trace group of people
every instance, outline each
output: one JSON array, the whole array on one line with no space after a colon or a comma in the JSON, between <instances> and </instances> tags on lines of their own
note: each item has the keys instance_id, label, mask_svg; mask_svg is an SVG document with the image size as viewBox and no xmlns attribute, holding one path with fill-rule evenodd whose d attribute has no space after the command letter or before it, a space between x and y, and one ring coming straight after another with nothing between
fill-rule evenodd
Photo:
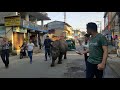
<instances>
[{"instance_id":1,"label":"group of people","mask_svg":"<svg viewBox=\"0 0 120 90\"><path fill-rule=\"evenodd\" d=\"M105 70L107 58L108 56L108 43L106 37L101 34L97 32L97 27L96 23L91 22L87 24L87 34L83 35L85 36L85 41L82 43L79 41L80 46L83 46L83 51L81 52L75 52L81 55L84 55L85 59L86 67L86 78L94 78L95 75L97 79L98 78L103 78L103 71ZM2 52L1 56L2 60L5 65L6 68L8 68L9 64L9 43L7 39L8 38L3 38L3 41L1 42L2 48ZM49 40L49 36L47 36L44 42L45 50L45 61L47 61L47 57L48 55L51 59L50 55L51 53L51 43L53 42L50 38ZM29 59L30 57L30 62L32 65L32 56L34 47L34 43L33 45L32 40L30 40L30 41L27 45L25 41L24 44L21 46L26 50L27 48ZM25 50L24 54L26 52Z\"/></svg>"},{"instance_id":2,"label":"group of people","mask_svg":"<svg viewBox=\"0 0 120 90\"><path fill-rule=\"evenodd\" d=\"M97 27L96 23L91 22L87 24L87 34L83 35L85 36L85 39L83 43L81 43L80 39L79 41L80 47L84 48L83 49L83 51L75 52L81 55L84 55L85 59L86 71L85 69L86 73L86 78L94 78L95 75L97 79L98 78L103 78L104 72L106 65L108 54L108 44L107 40L105 36L97 32ZM51 43L53 42L50 38L49 40L49 36L48 35L44 42L45 50L45 61L47 61L47 57L48 55L50 58L51 54L50 56L51 49L50 51Z\"/></svg>"},{"instance_id":3,"label":"group of people","mask_svg":"<svg viewBox=\"0 0 120 90\"><path fill-rule=\"evenodd\" d=\"M22 56L29 56L30 60L30 64L32 64L32 59L34 46L35 46L31 39L30 38L29 43L25 43L27 42L25 40L22 46L21 45L22 52L20 52L24 55Z\"/></svg>"},{"instance_id":4,"label":"group of people","mask_svg":"<svg viewBox=\"0 0 120 90\"><path fill-rule=\"evenodd\" d=\"M1 48L2 46L1 50L2 48L1 53L1 58L3 62L4 63L6 68L10 67L9 66L9 54L10 52L9 51L11 43L10 43L6 37L3 37L3 39L1 43ZM27 45L26 42L24 42L21 48L23 48L24 52L23 50L23 53L25 57L28 52L28 54L28 55L30 58L30 62L32 65L32 56L34 47L34 43L33 45L32 40L30 40L30 41ZM27 52L26 53L26 50L29 51Z\"/></svg>"},{"instance_id":5,"label":"group of people","mask_svg":"<svg viewBox=\"0 0 120 90\"><path fill-rule=\"evenodd\" d=\"M6 68L8 68L9 64L9 51L10 43L9 43L7 38L5 37L3 37L3 39L1 43L2 48L1 52L1 56L2 60L5 65ZM30 60L30 64L32 64L32 58L33 54L34 44L33 44L31 39L30 39L28 44L25 40L23 43L21 47L19 48L21 48L21 52L24 57L27 56L29 56ZM44 41L45 53L45 61L49 60L48 59L47 57L48 55L51 60L51 50L52 42L53 42L49 37L48 35ZM66 56L65 57L66 59Z\"/></svg>"},{"instance_id":6,"label":"group of people","mask_svg":"<svg viewBox=\"0 0 120 90\"><path fill-rule=\"evenodd\" d=\"M105 69L108 55L108 43L106 37L101 34L97 32L97 27L96 23L91 22L87 24L87 34L85 36L85 42L82 44L79 40L80 46L81 46L85 49L82 51L76 52L81 55L83 55L84 53L86 65L86 78L94 78L95 75L97 79L98 78L103 78L104 73L103 75L103 73ZM90 55L87 55L88 54Z\"/></svg>"}]
</instances>

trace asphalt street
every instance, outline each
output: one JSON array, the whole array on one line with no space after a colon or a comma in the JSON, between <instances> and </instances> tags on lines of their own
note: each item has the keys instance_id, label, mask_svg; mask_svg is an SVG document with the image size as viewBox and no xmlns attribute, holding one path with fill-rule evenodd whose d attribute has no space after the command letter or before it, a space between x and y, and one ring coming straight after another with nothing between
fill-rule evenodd
<instances>
[{"instance_id":1,"label":"asphalt street","mask_svg":"<svg viewBox=\"0 0 120 90\"><path fill-rule=\"evenodd\" d=\"M2 60L0 60L0 78L85 78L85 64L83 55L79 55L74 52L76 51L69 51L67 55L67 59L65 61L63 58L63 63L61 64L57 64L58 59L57 61L56 59L55 67L50 67L51 61L52 60L45 61L44 54L45 53L34 54L33 57L33 63L31 64L30 65L29 58L19 59L19 56L10 57L10 64L8 69L7 70L2 62ZM118 77L116 73L107 65L107 66L105 70L105 76L103 77L108 78L116 78Z\"/></svg>"}]
</instances>

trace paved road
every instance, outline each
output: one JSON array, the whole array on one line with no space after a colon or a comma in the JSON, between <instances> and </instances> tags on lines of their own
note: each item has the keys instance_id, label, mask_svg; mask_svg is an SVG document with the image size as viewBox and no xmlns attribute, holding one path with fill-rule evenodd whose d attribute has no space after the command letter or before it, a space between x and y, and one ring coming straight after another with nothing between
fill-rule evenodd
<instances>
[{"instance_id":1,"label":"paved road","mask_svg":"<svg viewBox=\"0 0 120 90\"><path fill-rule=\"evenodd\" d=\"M45 60L44 58L44 54L42 53L37 54L33 56L33 63L31 64L29 63L29 59L27 58L21 59L20 60L18 56L12 57L10 59L10 65L8 69L5 68L4 65L0 59L0 78L85 78L85 71L84 73L85 67L84 58L81 54L81 56L77 54L73 51L69 51L71 52L68 52L68 58L67 60L63 60L63 64L57 64L57 60L56 63L55 67L50 67L51 61L52 60L44 61ZM117 78L118 76L113 72L109 66L107 66L105 76L105 78Z\"/></svg>"}]
</instances>

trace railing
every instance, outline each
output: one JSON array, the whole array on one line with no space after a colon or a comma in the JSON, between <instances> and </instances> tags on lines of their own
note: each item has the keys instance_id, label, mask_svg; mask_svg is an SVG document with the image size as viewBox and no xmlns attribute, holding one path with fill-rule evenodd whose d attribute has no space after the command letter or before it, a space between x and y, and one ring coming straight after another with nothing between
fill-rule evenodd
<instances>
[{"instance_id":1,"label":"railing","mask_svg":"<svg viewBox=\"0 0 120 90\"><path fill-rule=\"evenodd\" d=\"M24 28L35 30L39 30L37 31L42 30L42 26L40 25L38 25L29 21L27 21L23 19L20 20L21 24L20 26ZM10 26L12 27L6 32L5 33L5 37L7 34L8 33L12 30L13 30L14 26Z\"/></svg>"},{"instance_id":2,"label":"railing","mask_svg":"<svg viewBox=\"0 0 120 90\"><path fill-rule=\"evenodd\" d=\"M21 19L21 26L25 28L36 30L42 30L42 26L40 25L38 25L29 21L28 21Z\"/></svg>"}]
</instances>

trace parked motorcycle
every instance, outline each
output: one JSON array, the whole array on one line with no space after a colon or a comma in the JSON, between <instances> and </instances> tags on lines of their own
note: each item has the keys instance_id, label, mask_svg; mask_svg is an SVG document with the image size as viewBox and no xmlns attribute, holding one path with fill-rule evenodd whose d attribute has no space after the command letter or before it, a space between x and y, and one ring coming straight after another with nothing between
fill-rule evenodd
<instances>
[{"instance_id":1,"label":"parked motorcycle","mask_svg":"<svg viewBox=\"0 0 120 90\"><path fill-rule=\"evenodd\" d=\"M20 59L22 59L24 55L23 56L24 51L23 47L20 47Z\"/></svg>"},{"instance_id":2,"label":"parked motorcycle","mask_svg":"<svg viewBox=\"0 0 120 90\"><path fill-rule=\"evenodd\" d=\"M19 47L21 48L20 51L20 59L25 58L23 57L27 57L27 53L25 49L23 48L25 47Z\"/></svg>"}]
</instances>

